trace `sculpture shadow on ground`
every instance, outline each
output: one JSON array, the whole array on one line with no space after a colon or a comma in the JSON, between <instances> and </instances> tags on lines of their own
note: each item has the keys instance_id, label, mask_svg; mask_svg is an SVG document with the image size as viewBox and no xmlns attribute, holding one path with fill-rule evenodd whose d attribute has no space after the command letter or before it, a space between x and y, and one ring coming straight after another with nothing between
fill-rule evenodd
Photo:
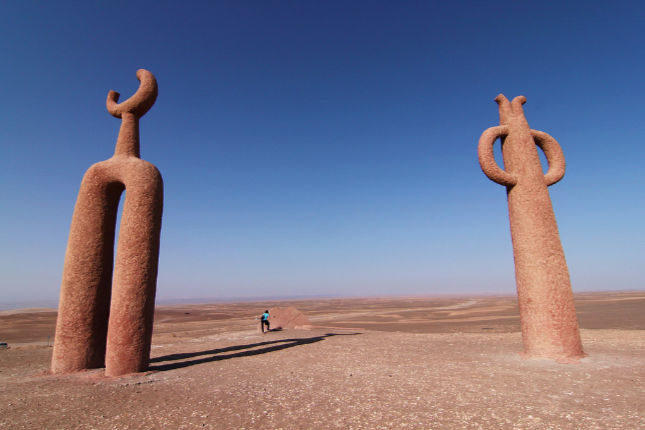
<instances>
[{"instance_id":1,"label":"sculpture shadow on ground","mask_svg":"<svg viewBox=\"0 0 645 430\"><path fill-rule=\"evenodd\" d=\"M204 351L185 353L172 354L150 359L149 371L164 371L188 367L195 365L229 359L259 355L303 345L316 343L333 336L349 336L363 334L361 333L328 333L324 335L306 338L296 338L276 340L243 345L238 345L219 349L215 349ZM153 364L168 361L176 361L172 363L162 364ZM179 359L184 361L175 362Z\"/></svg>"}]
</instances>

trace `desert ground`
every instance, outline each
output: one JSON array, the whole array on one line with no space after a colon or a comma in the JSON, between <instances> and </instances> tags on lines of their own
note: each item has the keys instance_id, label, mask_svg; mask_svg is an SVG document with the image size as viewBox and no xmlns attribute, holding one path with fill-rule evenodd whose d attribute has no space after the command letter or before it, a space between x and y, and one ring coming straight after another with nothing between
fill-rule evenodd
<instances>
[{"instance_id":1,"label":"desert ground","mask_svg":"<svg viewBox=\"0 0 645 430\"><path fill-rule=\"evenodd\" d=\"M552 360L521 359L522 344L516 296L475 296L338 299L227 303L157 306L150 372L108 379L100 369L69 375L52 375L48 372L55 328L56 309L26 309L0 312L0 342L7 342L11 348L0 350L0 429L180 429L187 428L244 429L645 429L645 292L629 292L576 294L576 305L586 357L576 364L559 364ZM314 326L309 330L283 330L261 334L255 317L273 306L292 306L304 312Z\"/></svg>"}]
</instances>

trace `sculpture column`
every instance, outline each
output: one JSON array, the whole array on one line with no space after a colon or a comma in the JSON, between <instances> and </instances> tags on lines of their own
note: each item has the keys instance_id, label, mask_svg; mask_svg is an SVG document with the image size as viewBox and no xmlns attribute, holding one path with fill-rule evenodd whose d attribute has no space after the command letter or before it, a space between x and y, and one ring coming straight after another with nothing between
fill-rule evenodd
<instances>
[{"instance_id":1,"label":"sculpture column","mask_svg":"<svg viewBox=\"0 0 645 430\"><path fill-rule=\"evenodd\" d=\"M148 162L140 159L139 120L154 104L158 93L156 78L149 72L142 69L136 73L141 85L136 95L118 105L119 94L111 90L108 95L107 110L122 121L114 156L90 167L83 178L72 221L65 260L52 363L52 373L67 373L106 366L106 376L115 376L144 371L148 368L151 343L163 204L163 180L156 167ZM121 194L125 189L126 195L121 222L116 261L113 265L114 242L118 207Z\"/></svg>"},{"instance_id":2,"label":"sculpture column","mask_svg":"<svg viewBox=\"0 0 645 430\"><path fill-rule=\"evenodd\" d=\"M556 358L562 361L575 361L584 356L568 269L547 187L559 181L565 174L565 160L561 148L555 139L543 132L530 129L522 108L527 99L522 96L517 97L510 103L502 94L495 99L499 106L500 126L490 128L481 135L478 149L481 168L489 178L507 188L509 213L522 332L526 357ZM505 171L494 162L493 145L497 138L501 138ZM536 145L544 151L549 165L547 175L543 173Z\"/></svg>"}]
</instances>

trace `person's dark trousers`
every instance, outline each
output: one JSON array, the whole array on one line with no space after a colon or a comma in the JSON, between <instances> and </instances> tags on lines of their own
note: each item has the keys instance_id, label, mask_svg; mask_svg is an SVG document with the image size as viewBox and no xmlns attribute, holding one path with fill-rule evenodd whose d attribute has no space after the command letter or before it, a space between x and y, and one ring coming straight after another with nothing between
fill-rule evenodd
<instances>
[{"instance_id":1,"label":"person's dark trousers","mask_svg":"<svg viewBox=\"0 0 645 430\"><path fill-rule=\"evenodd\" d=\"M270 324L268 320L262 320L262 331L264 334L264 326L266 323L267 331L270 331Z\"/></svg>"}]
</instances>

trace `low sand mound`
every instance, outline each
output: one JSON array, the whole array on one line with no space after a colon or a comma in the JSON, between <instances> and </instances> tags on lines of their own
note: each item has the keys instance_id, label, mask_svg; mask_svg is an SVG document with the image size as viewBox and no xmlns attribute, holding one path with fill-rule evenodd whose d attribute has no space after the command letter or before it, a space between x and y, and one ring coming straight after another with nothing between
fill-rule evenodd
<instances>
[{"instance_id":1,"label":"low sand mound","mask_svg":"<svg viewBox=\"0 0 645 430\"><path fill-rule=\"evenodd\" d=\"M292 307L284 309L277 307L269 309L269 315L270 329L289 329L300 328L304 326L310 326L311 324L310 320L304 315L304 313Z\"/></svg>"}]
</instances>

